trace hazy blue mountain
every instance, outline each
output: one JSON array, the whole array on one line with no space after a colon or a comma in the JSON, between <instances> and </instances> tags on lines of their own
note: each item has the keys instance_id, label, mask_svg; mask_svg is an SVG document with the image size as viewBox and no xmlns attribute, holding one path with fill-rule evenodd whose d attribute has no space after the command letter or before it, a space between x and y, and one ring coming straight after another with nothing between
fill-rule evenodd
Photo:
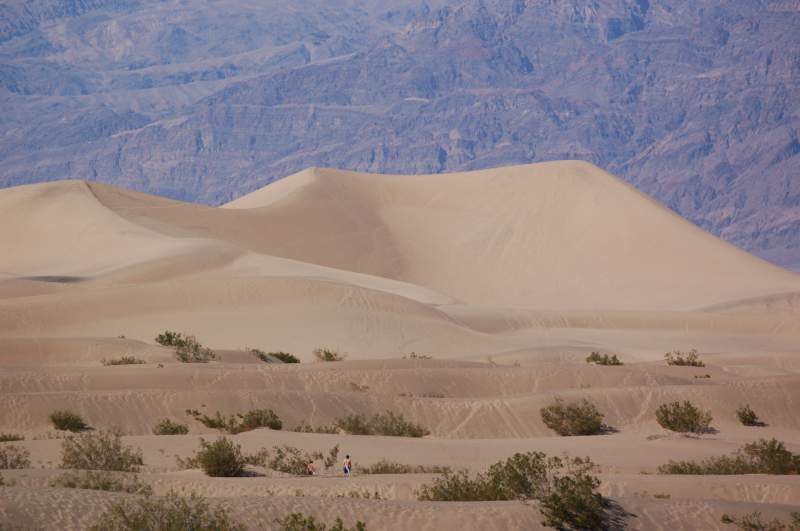
<instances>
[{"instance_id":1,"label":"hazy blue mountain","mask_svg":"<svg viewBox=\"0 0 800 531\"><path fill-rule=\"evenodd\" d=\"M428 2L361 0L263 2L254 0L212 1L17 0L0 6L0 185L66 178L94 179L179 198L220 203L311 165L397 173L440 172L564 158L585 158L623 177L703 227L759 255L800 270L800 0L649 0L480 0Z\"/></svg>"}]
</instances>

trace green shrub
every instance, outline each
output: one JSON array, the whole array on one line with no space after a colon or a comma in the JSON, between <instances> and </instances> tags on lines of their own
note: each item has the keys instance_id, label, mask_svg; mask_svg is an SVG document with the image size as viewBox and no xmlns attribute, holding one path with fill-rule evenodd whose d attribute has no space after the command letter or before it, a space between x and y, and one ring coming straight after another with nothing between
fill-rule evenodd
<instances>
[{"instance_id":1,"label":"green shrub","mask_svg":"<svg viewBox=\"0 0 800 531\"><path fill-rule=\"evenodd\" d=\"M676 350L670 353L666 353L664 356L668 365L681 366L705 367L705 363L700 360L696 349L693 349L687 353Z\"/></svg>"},{"instance_id":2,"label":"green shrub","mask_svg":"<svg viewBox=\"0 0 800 531\"><path fill-rule=\"evenodd\" d=\"M0 446L0 469L21 469L30 468L31 464L29 459L30 453L27 449L11 444L5 444Z\"/></svg>"},{"instance_id":3,"label":"green shrub","mask_svg":"<svg viewBox=\"0 0 800 531\"><path fill-rule=\"evenodd\" d=\"M61 468L68 469L97 470L129 472L137 472L138 466L143 465L142 451L133 447L124 445L119 434L107 432L94 433L68 437L62 441L61 455L62 459Z\"/></svg>"},{"instance_id":4,"label":"green shrub","mask_svg":"<svg viewBox=\"0 0 800 531\"><path fill-rule=\"evenodd\" d=\"M195 454L194 459L199 466L208 476L215 477L237 477L243 475L246 460L241 451L241 446L222 436L214 442L210 443L203 439L200 440L201 447Z\"/></svg>"},{"instance_id":5,"label":"green shrub","mask_svg":"<svg viewBox=\"0 0 800 531\"><path fill-rule=\"evenodd\" d=\"M701 410L688 401L680 402L676 401L666 404L662 404L656 411L656 418L658 422L662 427L676 432L685 433L704 433L710 431L710 425L712 418L710 412L706 412Z\"/></svg>"},{"instance_id":6,"label":"green shrub","mask_svg":"<svg viewBox=\"0 0 800 531\"><path fill-rule=\"evenodd\" d=\"M541 418L546 425L560 435L564 436L595 435L605 433L609 429L603 422L604 415L599 412L594 404L585 399L576 403L566 404L560 399L556 399L554 403L540 410Z\"/></svg>"},{"instance_id":7,"label":"green shrub","mask_svg":"<svg viewBox=\"0 0 800 531\"><path fill-rule=\"evenodd\" d=\"M21 435L9 433L4 434L0 434L0 443L7 442L13 442L22 441L26 438Z\"/></svg>"},{"instance_id":8,"label":"green shrub","mask_svg":"<svg viewBox=\"0 0 800 531\"><path fill-rule=\"evenodd\" d=\"M757 474L787 475L800 474L800 454L793 454L785 448L784 443L774 438L770 440L763 439L747 444L741 448L733 456L721 456L708 458L700 462L686 461L671 461L665 465L661 465L658 470L661 474L721 475Z\"/></svg>"},{"instance_id":9,"label":"green shrub","mask_svg":"<svg viewBox=\"0 0 800 531\"><path fill-rule=\"evenodd\" d=\"M343 418L337 419L335 423L337 427L349 434L358 435L382 435L389 436L422 437L429 434L429 430L415 423L405 420L401 414L395 414L389 410L384 414L375 414L368 420L364 415L351 415Z\"/></svg>"},{"instance_id":10,"label":"green shrub","mask_svg":"<svg viewBox=\"0 0 800 531\"><path fill-rule=\"evenodd\" d=\"M165 346L180 347L185 346L185 340L182 334L177 332L167 330L163 333L158 335L155 339L156 343Z\"/></svg>"},{"instance_id":11,"label":"green shrub","mask_svg":"<svg viewBox=\"0 0 800 531\"><path fill-rule=\"evenodd\" d=\"M85 489L88 490L98 490L120 492L143 495L148 495L152 494L152 486L142 482L135 476L129 478L125 476L111 474L107 472L89 471L82 472L68 472L54 479L49 485L53 487Z\"/></svg>"},{"instance_id":12,"label":"green shrub","mask_svg":"<svg viewBox=\"0 0 800 531\"><path fill-rule=\"evenodd\" d=\"M214 429L220 429L232 434L235 434L263 427L278 430L282 429L282 422L272 409L257 409L241 414L231 415L225 418L218 410L213 418L196 410L186 410L186 412L207 427Z\"/></svg>"},{"instance_id":13,"label":"green shrub","mask_svg":"<svg viewBox=\"0 0 800 531\"><path fill-rule=\"evenodd\" d=\"M105 366L129 365L142 364L146 364L146 362L133 356L122 356L121 358L115 359L110 359L108 360L104 359L100 362Z\"/></svg>"},{"instance_id":14,"label":"green shrub","mask_svg":"<svg viewBox=\"0 0 800 531\"><path fill-rule=\"evenodd\" d=\"M287 515L283 518L274 520L280 531L366 531L366 524L361 521L357 521L354 527L345 527L342 519L337 517L333 526L329 528L326 524L317 521L313 516L300 513L292 513Z\"/></svg>"},{"instance_id":15,"label":"green shrub","mask_svg":"<svg viewBox=\"0 0 800 531\"><path fill-rule=\"evenodd\" d=\"M292 430L293 432L312 433L329 434L333 434L338 433L338 429L335 425L325 426L317 426L315 427L303 422Z\"/></svg>"},{"instance_id":16,"label":"green shrub","mask_svg":"<svg viewBox=\"0 0 800 531\"><path fill-rule=\"evenodd\" d=\"M225 508L221 507L211 510L205 499L193 493L188 498L180 497L173 490L163 498L145 497L134 500L121 500L112 503L109 508L90 529L90 531L245 531L246 527L233 521Z\"/></svg>"},{"instance_id":17,"label":"green shrub","mask_svg":"<svg viewBox=\"0 0 800 531\"><path fill-rule=\"evenodd\" d=\"M607 354L601 354L595 351L590 354L586 359L586 363L594 363L598 365L611 366L620 366L624 364L618 358L616 354L610 356Z\"/></svg>"},{"instance_id":18,"label":"green shrub","mask_svg":"<svg viewBox=\"0 0 800 531\"><path fill-rule=\"evenodd\" d=\"M758 417L748 404L741 406L735 411L741 423L746 426L759 426L764 425L759 421Z\"/></svg>"},{"instance_id":19,"label":"green shrub","mask_svg":"<svg viewBox=\"0 0 800 531\"><path fill-rule=\"evenodd\" d=\"M433 466L418 465L414 466L385 460L382 460L367 467L359 469L360 473L365 474L417 474L430 473L441 474L452 471L451 467L435 465Z\"/></svg>"},{"instance_id":20,"label":"green shrub","mask_svg":"<svg viewBox=\"0 0 800 531\"><path fill-rule=\"evenodd\" d=\"M88 425L84 421L81 416L76 413L66 410L54 411L50 416L50 419L56 429L74 432L79 432L88 429Z\"/></svg>"},{"instance_id":21,"label":"green shrub","mask_svg":"<svg viewBox=\"0 0 800 531\"><path fill-rule=\"evenodd\" d=\"M162 419L153 429L153 434L158 435L174 435L187 434L189 430L187 426L167 419Z\"/></svg>"},{"instance_id":22,"label":"green shrub","mask_svg":"<svg viewBox=\"0 0 800 531\"><path fill-rule=\"evenodd\" d=\"M329 449L327 456L320 451L310 452L305 452L297 448L285 445L273 447L274 456L273 454L266 463L267 467L276 471L296 475L306 475L308 464L313 461L323 460L324 468L329 469L337 465L339 450L339 444Z\"/></svg>"},{"instance_id":23,"label":"green shrub","mask_svg":"<svg viewBox=\"0 0 800 531\"><path fill-rule=\"evenodd\" d=\"M267 353L258 349L250 349L250 353L262 361L268 363L272 363L276 360L285 363L300 363L300 360L292 354L280 351Z\"/></svg>"},{"instance_id":24,"label":"green shrub","mask_svg":"<svg viewBox=\"0 0 800 531\"><path fill-rule=\"evenodd\" d=\"M761 513L757 511L741 516L732 516L724 513L721 518L722 523L735 525L740 529L746 531L800 531L800 512L794 512L790 513L791 522L786 524L777 519L769 521L763 519Z\"/></svg>"},{"instance_id":25,"label":"green shrub","mask_svg":"<svg viewBox=\"0 0 800 531\"><path fill-rule=\"evenodd\" d=\"M343 354L339 354L338 350L325 348L318 348L313 351L314 356L320 361L327 362L334 362L343 361L347 357Z\"/></svg>"},{"instance_id":26,"label":"green shrub","mask_svg":"<svg viewBox=\"0 0 800 531\"><path fill-rule=\"evenodd\" d=\"M596 491L600 483L592 473L596 467L588 458L563 459L559 457L549 457L540 452L530 452L525 454L518 453L506 460L492 465L488 471L471 478L466 472L446 473L429 485L424 485L418 494L419 500L436 501L485 501L508 500L535 500L539 502L539 509L544 518L543 525L565 529L603 529L610 503Z\"/></svg>"},{"instance_id":27,"label":"green shrub","mask_svg":"<svg viewBox=\"0 0 800 531\"><path fill-rule=\"evenodd\" d=\"M177 360L184 363L206 363L217 359L216 354L211 349L204 346L198 342L194 336L186 336L183 340L183 344L176 347L175 354Z\"/></svg>"}]
</instances>

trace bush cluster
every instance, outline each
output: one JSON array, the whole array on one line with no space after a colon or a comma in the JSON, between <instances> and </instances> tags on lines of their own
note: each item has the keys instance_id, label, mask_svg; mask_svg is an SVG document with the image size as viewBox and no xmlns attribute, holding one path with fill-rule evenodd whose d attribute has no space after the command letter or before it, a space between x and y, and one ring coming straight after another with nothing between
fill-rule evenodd
<instances>
[{"instance_id":1,"label":"bush cluster","mask_svg":"<svg viewBox=\"0 0 800 531\"><path fill-rule=\"evenodd\" d=\"M296 475L305 475L307 472L307 465L313 461L323 460L323 465L326 470L332 468L337 464L340 446L336 445L329 450L327 456L320 451L310 452L312 453L304 452L297 448L284 445L272 447L274 454L267 461L266 466L271 469L280 472Z\"/></svg>"},{"instance_id":2,"label":"bush cluster","mask_svg":"<svg viewBox=\"0 0 800 531\"><path fill-rule=\"evenodd\" d=\"M0 435L0 443L7 442L13 442L22 441L26 438L21 435L10 433L4 433Z\"/></svg>"},{"instance_id":3,"label":"bush cluster","mask_svg":"<svg viewBox=\"0 0 800 531\"><path fill-rule=\"evenodd\" d=\"M292 354L280 351L267 353L258 349L249 349L250 353L257 358L266 363L273 363L277 360L283 363L300 363L300 360Z\"/></svg>"},{"instance_id":4,"label":"bush cluster","mask_svg":"<svg viewBox=\"0 0 800 531\"><path fill-rule=\"evenodd\" d=\"M346 355L339 353L337 349L322 348L318 348L313 351L313 355L316 357L318 361L329 362L334 362L343 361L346 357Z\"/></svg>"},{"instance_id":5,"label":"bush cluster","mask_svg":"<svg viewBox=\"0 0 800 531\"><path fill-rule=\"evenodd\" d=\"M745 445L731 456L724 456L712 457L699 462L691 461L672 461L657 468L660 474L718 475L761 474L784 475L800 474L800 454L794 454L786 449L784 443L774 438L770 440L762 439Z\"/></svg>"},{"instance_id":6,"label":"bush cluster","mask_svg":"<svg viewBox=\"0 0 800 531\"><path fill-rule=\"evenodd\" d=\"M610 506L610 502L597 492L600 482L592 473L596 467L589 459L550 457L540 452L531 452L523 454L518 453L506 460L492 465L487 471L472 478L466 472L446 473L429 485L424 485L418 494L419 500L438 501L484 501L507 500L535 500L539 502L539 509L544 518L543 525L560 528L589 529L602 529L607 519L607 510Z\"/></svg>"},{"instance_id":7,"label":"bush cluster","mask_svg":"<svg viewBox=\"0 0 800 531\"><path fill-rule=\"evenodd\" d=\"M666 353L664 356L668 365L681 366L705 367L705 363L700 360L696 349L693 349L686 353L676 350L670 353Z\"/></svg>"},{"instance_id":8,"label":"bush cluster","mask_svg":"<svg viewBox=\"0 0 800 531\"><path fill-rule=\"evenodd\" d=\"M361 474L418 474L429 473L442 474L452 472L451 467L435 465L431 466L419 465L412 465L382 460L367 467L358 469Z\"/></svg>"},{"instance_id":9,"label":"bush cluster","mask_svg":"<svg viewBox=\"0 0 800 531\"><path fill-rule=\"evenodd\" d=\"M31 464L29 457L30 457L30 453L27 449L11 444L5 444L0 446L0 469L23 469L30 468Z\"/></svg>"},{"instance_id":10,"label":"bush cluster","mask_svg":"<svg viewBox=\"0 0 800 531\"><path fill-rule=\"evenodd\" d=\"M334 520L334 525L329 528L326 524L317 521L313 516L300 513L291 513L280 519L274 521L279 527L279 531L366 531L366 524L361 521L357 521L354 527L345 527L342 519L338 517Z\"/></svg>"},{"instance_id":11,"label":"bush cluster","mask_svg":"<svg viewBox=\"0 0 800 531\"><path fill-rule=\"evenodd\" d=\"M158 435L174 435L187 434L189 430L186 425L171 421L170 419L162 419L153 429L153 434Z\"/></svg>"},{"instance_id":12,"label":"bush cluster","mask_svg":"<svg viewBox=\"0 0 800 531\"><path fill-rule=\"evenodd\" d=\"M312 426L308 423L302 422L301 424L295 427L292 431L294 432L311 433L330 434L334 434L338 433L339 429L335 425L325 426Z\"/></svg>"},{"instance_id":13,"label":"bush cluster","mask_svg":"<svg viewBox=\"0 0 800 531\"><path fill-rule=\"evenodd\" d=\"M155 340L159 345L175 347L175 355L177 360L184 363L205 363L217 359L216 355L211 349L204 346L198 342L195 336L180 333L167 330L163 333L158 335Z\"/></svg>"},{"instance_id":14,"label":"bush cluster","mask_svg":"<svg viewBox=\"0 0 800 531\"><path fill-rule=\"evenodd\" d=\"M144 360L137 358L133 356L123 356L116 359L102 359L101 362L104 366L131 365L140 364L147 364Z\"/></svg>"},{"instance_id":15,"label":"bush cluster","mask_svg":"<svg viewBox=\"0 0 800 531\"><path fill-rule=\"evenodd\" d=\"M756 414L748 404L739 407L736 411L737 416L741 423L746 426L762 426L763 424L759 419Z\"/></svg>"},{"instance_id":16,"label":"bush cluster","mask_svg":"<svg viewBox=\"0 0 800 531\"><path fill-rule=\"evenodd\" d=\"M663 428L682 433L705 433L711 430L710 426L712 419L710 412L701 410L688 401L675 401L659 406L656 411L656 418L658 422Z\"/></svg>"},{"instance_id":17,"label":"bush cluster","mask_svg":"<svg viewBox=\"0 0 800 531\"><path fill-rule=\"evenodd\" d=\"M595 351L590 354L586 359L586 363L594 363L598 365L611 366L618 366L625 365L618 358L616 354L610 356L607 354L601 354Z\"/></svg>"},{"instance_id":18,"label":"bush cluster","mask_svg":"<svg viewBox=\"0 0 800 531\"><path fill-rule=\"evenodd\" d=\"M238 477L243 475L247 461L241 450L241 446L224 437L222 437L213 442L209 442L201 438L200 442L201 447L196 453L194 457L194 461L208 476L215 477Z\"/></svg>"},{"instance_id":19,"label":"bush cluster","mask_svg":"<svg viewBox=\"0 0 800 531\"><path fill-rule=\"evenodd\" d=\"M264 427L276 430L282 429L282 422L272 409L255 409L242 414L231 415L225 418L218 410L213 418L196 410L186 410L187 413L207 427L214 429L219 429L234 434L245 432Z\"/></svg>"},{"instance_id":20,"label":"bush cluster","mask_svg":"<svg viewBox=\"0 0 800 531\"><path fill-rule=\"evenodd\" d=\"M68 469L97 470L129 472L138 472L138 466L143 465L143 459L141 450L123 444L119 434L110 432L94 433L68 437L62 441L61 456L62 460L61 468Z\"/></svg>"},{"instance_id":21,"label":"bush cluster","mask_svg":"<svg viewBox=\"0 0 800 531\"><path fill-rule=\"evenodd\" d=\"M352 415L342 418L337 419L335 422L336 426L348 434L357 435L382 435L389 436L422 437L431 433L425 428L412 422L408 421L400 414L395 414L391 411L387 411L383 414L376 414L369 418L363 415Z\"/></svg>"},{"instance_id":22,"label":"bush cluster","mask_svg":"<svg viewBox=\"0 0 800 531\"><path fill-rule=\"evenodd\" d=\"M52 412L49 418L56 429L74 432L80 432L88 429L88 426L81 416L71 411L65 410Z\"/></svg>"},{"instance_id":23,"label":"bush cluster","mask_svg":"<svg viewBox=\"0 0 800 531\"><path fill-rule=\"evenodd\" d=\"M559 398L554 403L540 410L541 417L546 426L552 429L561 436L595 435L607 432L610 428L603 423L604 415L598 410L594 404L585 399L575 403L566 404Z\"/></svg>"},{"instance_id":24,"label":"bush cluster","mask_svg":"<svg viewBox=\"0 0 800 531\"><path fill-rule=\"evenodd\" d=\"M112 503L108 509L90 529L91 531L245 531L246 527L233 521L226 509L221 507L212 510L205 499L193 493L187 499L172 491L162 498L148 496L134 500L122 500Z\"/></svg>"},{"instance_id":25,"label":"bush cluster","mask_svg":"<svg viewBox=\"0 0 800 531\"><path fill-rule=\"evenodd\" d=\"M71 488L120 492L143 495L150 495L153 491L151 486L141 481L135 476L129 477L122 475L111 474L107 472L97 471L85 471L81 472L68 472L54 479L50 484L52 487Z\"/></svg>"},{"instance_id":26,"label":"bush cluster","mask_svg":"<svg viewBox=\"0 0 800 531\"><path fill-rule=\"evenodd\" d=\"M721 523L735 525L740 529L746 531L800 531L800 512L794 512L790 513L791 522L786 524L777 519L769 521L763 519L760 512L757 511L741 516L732 516L724 513L721 518Z\"/></svg>"}]
</instances>

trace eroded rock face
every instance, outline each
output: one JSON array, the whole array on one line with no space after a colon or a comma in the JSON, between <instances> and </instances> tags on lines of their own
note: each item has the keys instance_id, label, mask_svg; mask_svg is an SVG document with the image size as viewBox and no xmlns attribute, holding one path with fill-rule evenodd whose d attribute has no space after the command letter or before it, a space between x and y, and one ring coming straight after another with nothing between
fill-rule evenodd
<instances>
[{"instance_id":1,"label":"eroded rock face","mask_svg":"<svg viewBox=\"0 0 800 531\"><path fill-rule=\"evenodd\" d=\"M193 0L184 3L44 0L10 3L0 11L0 73L1 101L0 185L65 178L94 179L180 198L220 203L308 166L330 166L357 170L404 173L439 172L563 158L585 158L621 176L710 231L778 263L800 268L800 110L800 2L784 0L734 0L729 2L661 0L478 0L429 2L425 7L406 0L358 2L290 2L279 6L254 3Z\"/></svg>"}]
</instances>

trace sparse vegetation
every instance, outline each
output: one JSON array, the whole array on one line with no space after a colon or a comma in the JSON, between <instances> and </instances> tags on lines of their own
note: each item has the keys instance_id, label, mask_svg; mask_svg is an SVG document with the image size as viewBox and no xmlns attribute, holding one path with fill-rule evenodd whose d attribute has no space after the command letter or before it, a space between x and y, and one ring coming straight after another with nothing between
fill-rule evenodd
<instances>
[{"instance_id":1,"label":"sparse vegetation","mask_svg":"<svg viewBox=\"0 0 800 531\"><path fill-rule=\"evenodd\" d=\"M68 437L62 441L61 456L62 460L61 468L68 469L97 470L129 472L136 472L143 463L141 450L123 444L119 434L108 432L94 433Z\"/></svg>"},{"instance_id":2,"label":"sparse vegetation","mask_svg":"<svg viewBox=\"0 0 800 531\"><path fill-rule=\"evenodd\" d=\"M212 510L205 499L193 493L188 497L182 497L172 491L163 498L157 498L149 496L134 500L122 500L112 503L109 508L90 529L90 531L245 531L245 527L233 521L226 509L221 507Z\"/></svg>"},{"instance_id":3,"label":"sparse vegetation","mask_svg":"<svg viewBox=\"0 0 800 531\"><path fill-rule=\"evenodd\" d=\"M737 416L741 423L746 426L761 426L764 424L758 420L760 419L748 404L739 407L736 411Z\"/></svg>"},{"instance_id":4,"label":"sparse vegetation","mask_svg":"<svg viewBox=\"0 0 800 531\"><path fill-rule=\"evenodd\" d=\"M432 359L434 357L430 355L420 354L419 354L415 352L411 352L408 356L404 356L403 355L403 359L406 359L406 357L409 359L428 360Z\"/></svg>"},{"instance_id":5,"label":"sparse vegetation","mask_svg":"<svg viewBox=\"0 0 800 531\"><path fill-rule=\"evenodd\" d=\"M324 426L312 426L304 422L290 431L297 432L308 433L331 434L339 433L339 429L334 425Z\"/></svg>"},{"instance_id":6,"label":"sparse vegetation","mask_svg":"<svg viewBox=\"0 0 800 531\"><path fill-rule=\"evenodd\" d=\"M237 414L224 417L218 410L213 418L196 410L186 410L187 413L207 427L214 429L219 429L227 432L231 434L235 434L260 428L265 427L275 430L282 430L282 422L272 409L259 409L249 411L243 414Z\"/></svg>"},{"instance_id":7,"label":"sparse vegetation","mask_svg":"<svg viewBox=\"0 0 800 531\"><path fill-rule=\"evenodd\" d=\"M540 410L541 418L546 425L560 435L564 436L595 435L607 432L609 428L603 423L604 415L600 413L594 404L585 399L571 404L566 404L559 398L554 403Z\"/></svg>"},{"instance_id":8,"label":"sparse vegetation","mask_svg":"<svg viewBox=\"0 0 800 531\"><path fill-rule=\"evenodd\" d=\"M350 382L350 387L351 391L358 392L366 392L369 390L369 386L365 385L358 385L360 384L354 382Z\"/></svg>"},{"instance_id":9,"label":"sparse vegetation","mask_svg":"<svg viewBox=\"0 0 800 531\"><path fill-rule=\"evenodd\" d=\"M123 356L116 359L102 359L101 363L105 366L130 365L145 364L147 363L143 360L132 356Z\"/></svg>"},{"instance_id":10,"label":"sparse vegetation","mask_svg":"<svg viewBox=\"0 0 800 531\"><path fill-rule=\"evenodd\" d=\"M5 444L0 446L0 469L21 469L30 468L30 453L27 449L11 444Z\"/></svg>"},{"instance_id":11,"label":"sparse vegetation","mask_svg":"<svg viewBox=\"0 0 800 531\"><path fill-rule=\"evenodd\" d=\"M479 474L473 479L466 472L446 473L431 484L423 486L418 494L419 500L443 501L535 500L539 502L540 511L544 518L543 525L564 529L601 529L607 519L607 510L611 503L597 492L600 482L593 474L595 466L589 459L550 457L540 452L530 452L524 454L518 453L506 460L492 465L487 472Z\"/></svg>"},{"instance_id":12,"label":"sparse vegetation","mask_svg":"<svg viewBox=\"0 0 800 531\"><path fill-rule=\"evenodd\" d=\"M358 520L354 527L345 527L342 519L337 517L333 525L329 527L325 524L316 520L313 516L300 513L292 513L274 521L279 527L279 531L366 531L366 524Z\"/></svg>"},{"instance_id":13,"label":"sparse vegetation","mask_svg":"<svg viewBox=\"0 0 800 531\"><path fill-rule=\"evenodd\" d=\"M13 442L22 441L26 438L21 435L10 433L0 434L0 443L7 442Z\"/></svg>"},{"instance_id":14,"label":"sparse vegetation","mask_svg":"<svg viewBox=\"0 0 800 531\"><path fill-rule=\"evenodd\" d=\"M668 365L681 366L705 367L705 363L700 360L696 349L693 349L686 353L676 350L670 353L666 353L664 356Z\"/></svg>"},{"instance_id":15,"label":"sparse vegetation","mask_svg":"<svg viewBox=\"0 0 800 531\"><path fill-rule=\"evenodd\" d=\"M249 352L254 356L266 363L272 363L277 360L283 363L300 363L300 360L292 354L280 351L267 353L258 349L249 349Z\"/></svg>"},{"instance_id":16,"label":"sparse vegetation","mask_svg":"<svg viewBox=\"0 0 800 531\"><path fill-rule=\"evenodd\" d=\"M406 464L382 460L367 467L359 469L360 473L365 474L411 474L434 473L439 474L448 473L452 471L451 467L435 465L431 466L419 465L414 466Z\"/></svg>"},{"instance_id":17,"label":"sparse vegetation","mask_svg":"<svg viewBox=\"0 0 800 531\"><path fill-rule=\"evenodd\" d=\"M800 531L800 512L794 512L790 513L791 522L785 523L780 520L776 519L769 521L763 519L761 513L757 511L741 516L723 514L721 518L721 523L736 525L738 529L746 531Z\"/></svg>"},{"instance_id":18,"label":"sparse vegetation","mask_svg":"<svg viewBox=\"0 0 800 531\"><path fill-rule=\"evenodd\" d=\"M599 352L593 351L586 359L586 363L594 363L598 365L611 366L618 366L625 365L618 358L616 354L610 356L607 354L602 354L602 356Z\"/></svg>"},{"instance_id":19,"label":"sparse vegetation","mask_svg":"<svg viewBox=\"0 0 800 531\"><path fill-rule=\"evenodd\" d=\"M159 345L174 347L176 359L181 362L186 363L205 363L217 359L215 353L210 349L200 344L194 336L167 330L159 335L154 339Z\"/></svg>"},{"instance_id":20,"label":"sparse vegetation","mask_svg":"<svg viewBox=\"0 0 800 531\"><path fill-rule=\"evenodd\" d=\"M339 353L337 349L322 348L318 348L313 351L313 354L318 361L327 362L334 362L343 361L346 357L346 355Z\"/></svg>"},{"instance_id":21,"label":"sparse vegetation","mask_svg":"<svg viewBox=\"0 0 800 531\"><path fill-rule=\"evenodd\" d=\"M107 472L91 471L85 471L81 472L67 472L56 478L49 484L53 487L71 488L120 492L143 495L149 495L153 492L151 486L141 481L135 476L129 477L119 474L112 474Z\"/></svg>"},{"instance_id":22,"label":"sparse vegetation","mask_svg":"<svg viewBox=\"0 0 800 531\"><path fill-rule=\"evenodd\" d=\"M287 445L273 447L274 454L265 465L275 471L296 475L305 475L307 472L307 466L309 462L323 460L323 468L328 469L333 468L337 464L339 453L339 445L332 446L326 456L320 451L308 453Z\"/></svg>"},{"instance_id":23,"label":"sparse vegetation","mask_svg":"<svg viewBox=\"0 0 800 531\"><path fill-rule=\"evenodd\" d=\"M337 419L335 423L337 427L349 434L356 435L378 435L412 437L422 437L431 433L425 428L412 422L408 421L400 414L395 414L391 411L387 411L383 414L376 414L368 419L363 415L352 415L342 418Z\"/></svg>"},{"instance_id":24,"label":"sparse vegetation","mask_svg":"<svg viewBox=\"0 0 800 531\"><path fill-rule=\"evenodd\" d=\"M691 461L672 461L657 468L660 474L718 475L761 474L786 475L800 474L800 454L793 454L785 448L784 443L774 438L770 440L763 439L747 444L741 448L733 456L724 456L712 457L699 462Z\"/></svg>"},{"instance_id":25,"label":"sparse vegetation","mask_svg":"<svg viewBox=\"0 0 800 531\"><path fill-rule=\"evenodd\" d=\"M656 417L658 422L663 428L682 433L705 433L711 430L710 426L712 419L710 412L703 411L688 401L674 401L674 402L663 404L656 409Z\"/></svg>"},{"instance_id":26,"label":"sparse vegetation","mask_svg":"<svg viewBox=\"0 0 800 531\"><path fill-rule=\"evenodd\" d=\"M167 419L162 419L153 429L153 434L158 435L174 435L187 434L189 430L187 426Z\"/></svg>"},{"instance_id":27,"label":"sparse vegetation","mask_svg":"<svg viewBox=\"0 0 800 531\"><path fill-rule=\"evenodd\" d=\"M200 439L201 447L195 454L193 462L197 464L208 476L215 477L238 477L243 475L246 462L246 458L241 451L241 446L224 437L220 437L215 441L210 443L204 439Z\"/></svg>"},{"instance_id":28,"label":"sparse vegetation","mask_svg":"<svg viewBox=\"0 0 800 531\"><path fill-rule=\"evenodd\" d=\"M88 429L88 426L80 415L71 411L65 410L60 410L52 413L49 418L56 429L61 430L75 432L80 432Z\"/></svg>"}]
</instances>

